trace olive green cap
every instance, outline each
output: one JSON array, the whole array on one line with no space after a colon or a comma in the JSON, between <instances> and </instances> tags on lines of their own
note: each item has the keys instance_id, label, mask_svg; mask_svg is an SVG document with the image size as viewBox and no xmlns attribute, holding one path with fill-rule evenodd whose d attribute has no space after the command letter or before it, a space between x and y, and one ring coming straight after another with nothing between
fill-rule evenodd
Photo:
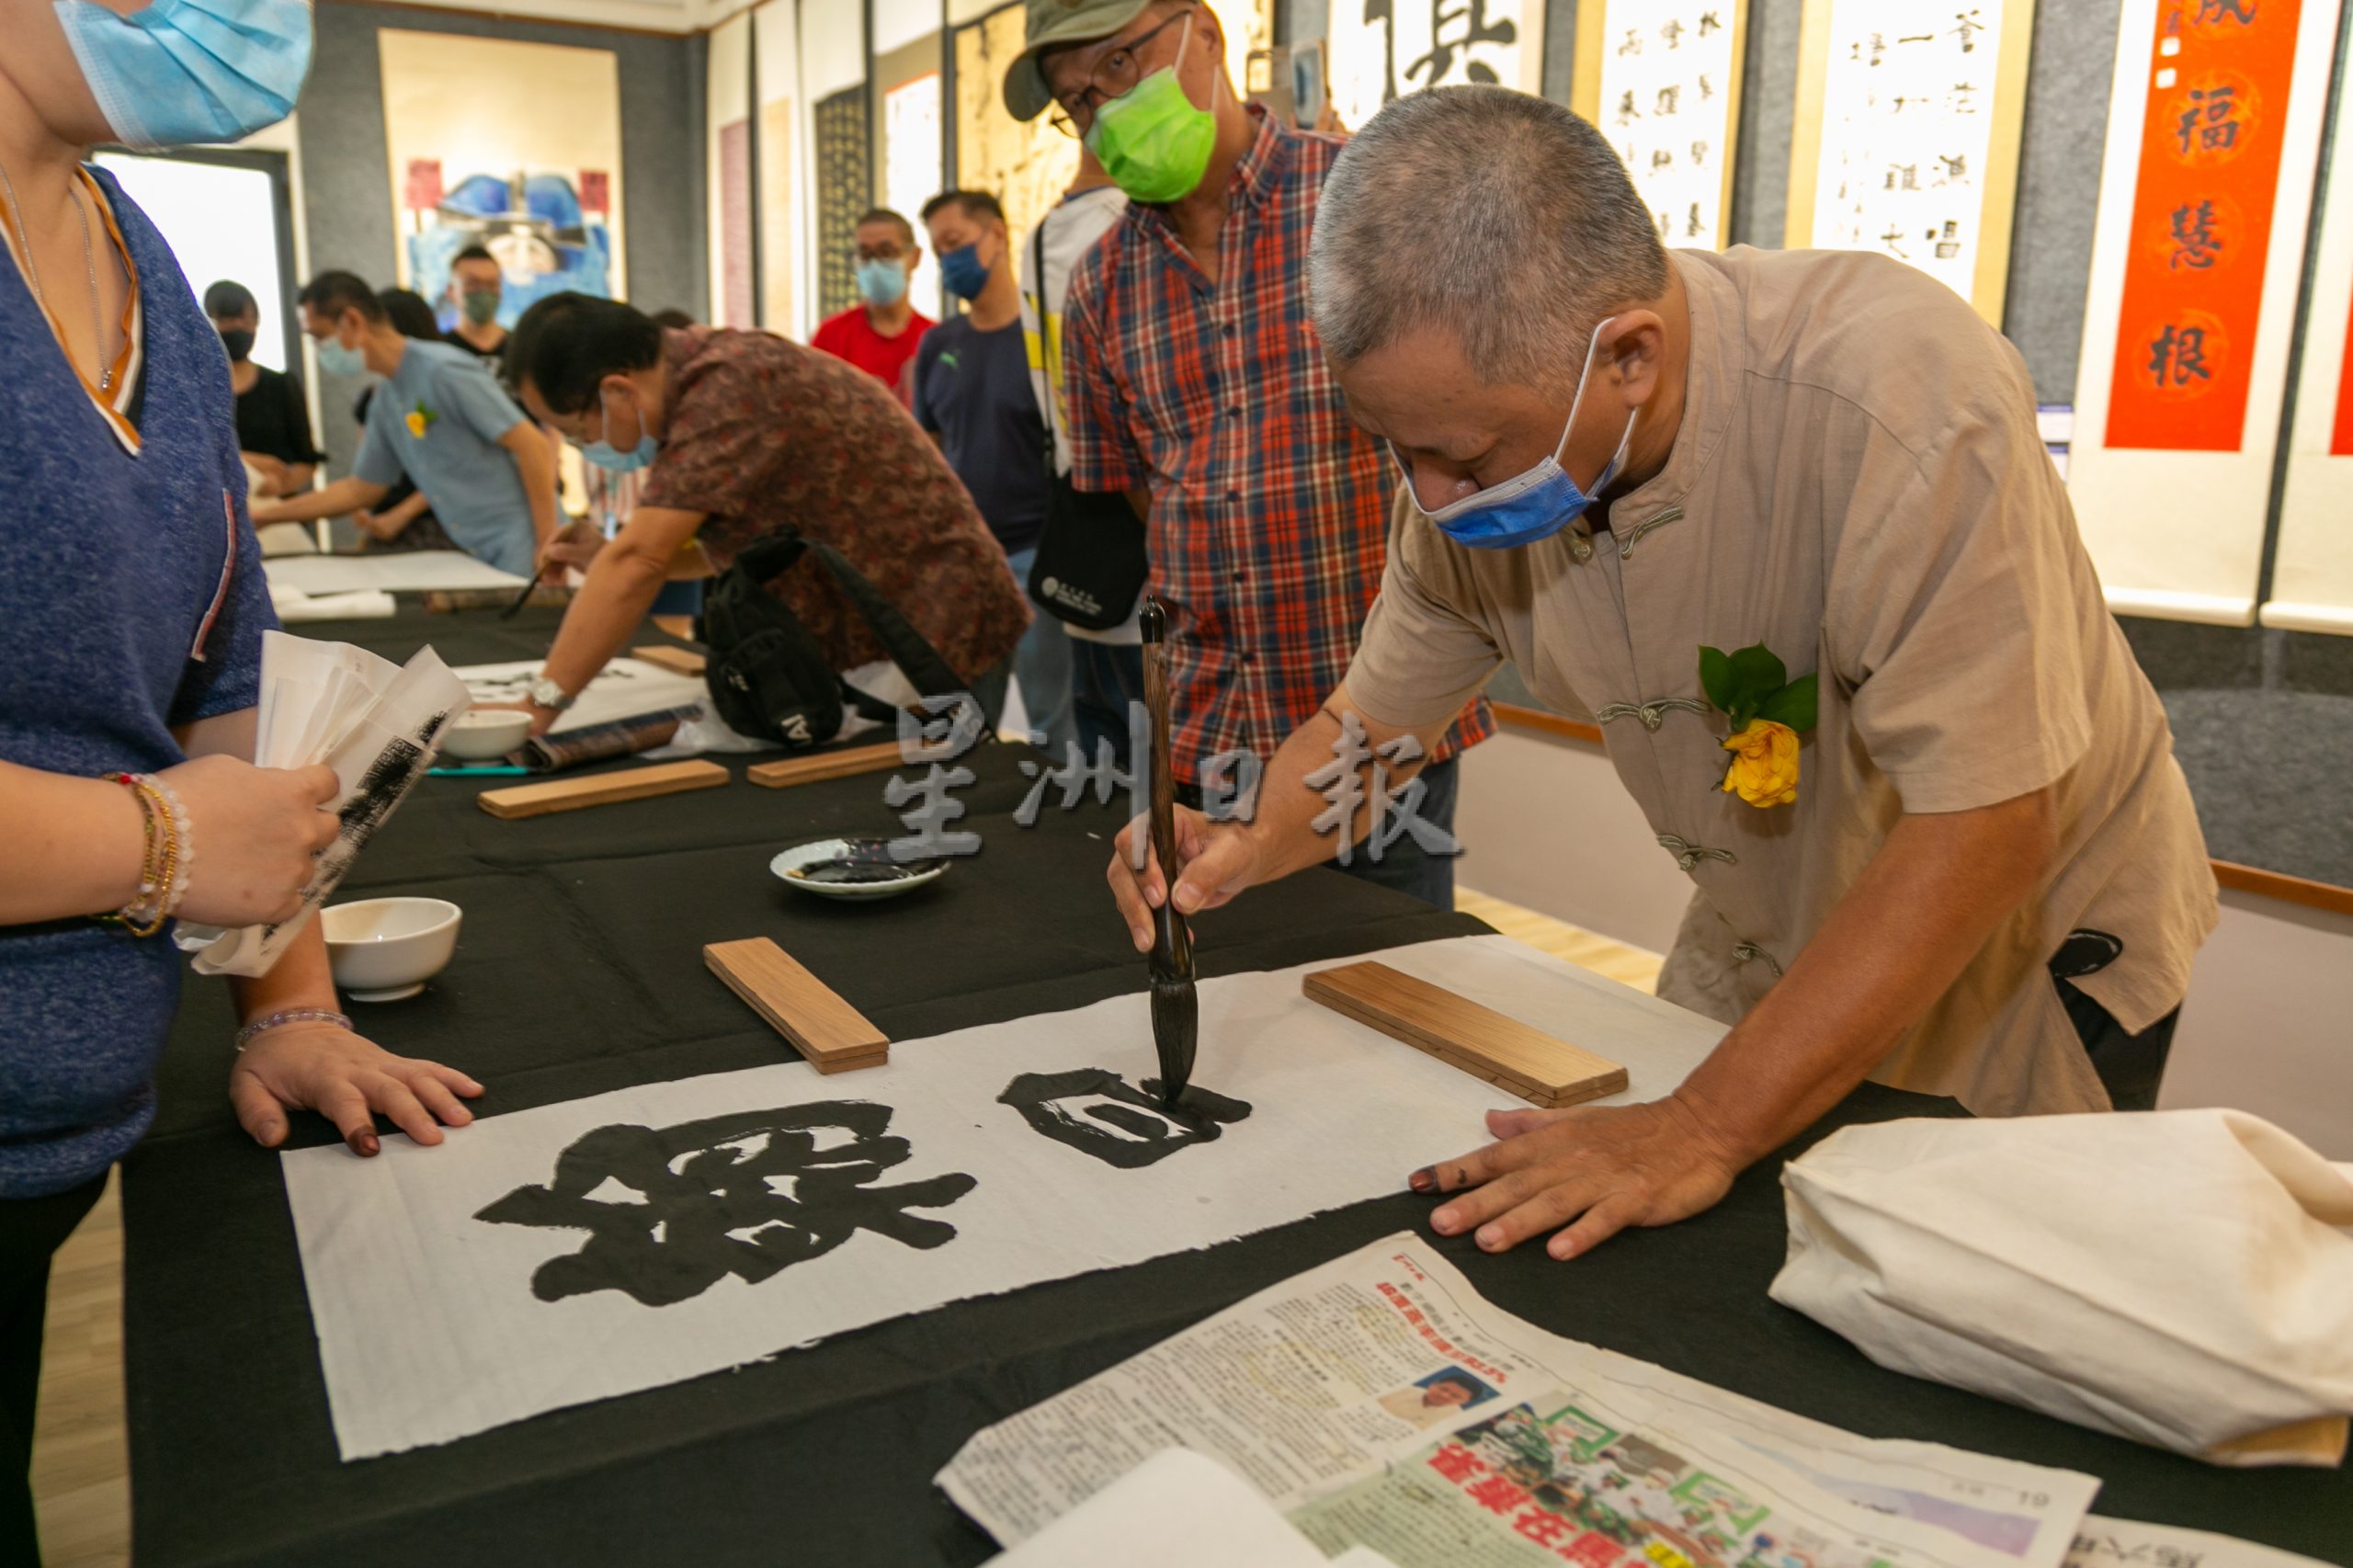
<instances>
[{"instance_id":1,"label":"olive green cap","mask_svg":"<svg viewBox=\"0 0 2353 1568\"><path fill-rule=\"evenodd\" d=\"M1004 104L1017 120L1032 120L1051 104L1052 97L1037 62L1041 51L1097 41L1119 32L1143 11L1151 0L1026 0L1025 47L1007 70L1003 85Z\"/></svg>"}]
</instances>

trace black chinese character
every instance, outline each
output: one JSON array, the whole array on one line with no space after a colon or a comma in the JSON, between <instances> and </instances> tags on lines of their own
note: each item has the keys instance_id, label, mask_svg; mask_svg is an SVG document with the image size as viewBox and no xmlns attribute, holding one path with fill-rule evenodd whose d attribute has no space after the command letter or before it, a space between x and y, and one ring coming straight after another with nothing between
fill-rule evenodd
<instances>
[{"instance_id":1,"label":"black chinese character","mask_svg":"<svg viewBox=\"0 0 2353 1568\"><path fill-rule=\"evenodd\" d=\"M2193 135L2197 138L2200 152L2220 152L2234 148L2241 121L2237 119L2238 100L2234 85L2225 82L2208 88L2188 88L2189 107L2177 116L2177 138L2183 154L2190 153Z\"/></svg>"},{"instance_id":2,"label":"black chinese character","mask_svg":"<svg viewBox=\"0 0 2353 1568\"><path fill-rule=\"evenodd\" d=\"M1487 0L1465 0L1449 10L1444 0L1430 0L1430 51L1404 66L1404 75L1410 81L1419 75L1421 86L1428 87L1449 80L1458 52L1467 55L1471 47L1484 43L1509 45L1517 40L1517 23L1507 18L1490 21L1484 15ZM1495 85L1500 81L1492 67L1478 60L1466 60L1462 76L1470 82Z\"/></svg>"},{"instance_id":3,"label":"black chinese character","mask_svg":"<svg viewBox=\"0 0 2353 1568\"><path fill-rule=\"evenodd\" d=\"M659 1130L627 1124L594 1128L563 1151L548 1185L520 1187L476 1212L476 1221L588 1233L581 1250L549 1259L532 1276L533 1294L545 1302L602 1290L620 1290L645 1306L668 1306L694 1298L732 1274L752 1284L833 1250L864 1229L915 1248L933 1249L956 1238L954 1226L908 1211L951 1205L978 1185L970 1175L952 1173L894 1186L874 1186L883 1172L911 1157L906 1140L883 1136L892 1108L867 1102L833 1101L724 1115Z\"/></svg>"},{"instance_id":4,"label":"black chinese character","mask_svg":"<svg viewBox=\"0 0 2353 1568\"><path fill-rule=\"evenodd\" d=\"M2189 267L2200 270L2210 268L2218 259L2224 242L2216 231L2216 216L2211 199L2202 199L2195 203L2184 203L2171 212L2171 240L2174 249L2169 260L2169 268Z\"/></svg>"},{"instance_id":5,"label":"black chinese character","mask_svg":"<svg viewBox=\"0 0 2353 1568\"><path fill-rule=\"evenodd\" d=\"M1671 115L1677 112L1680 88L1677 84L1660 87L1657 91L1654 102L1654 113L1660 115Z\"/></svg>"},{"instance_id":6,"label":"black chinese character","mask_svg":"<svg viewBox=\"0 0 2353 1568\"><path fill-rule=\"evenodd\" d=\"M2193 379L2211 381L2211 371L2204 360L2205 328L2167 324L2149 345L2149 369L2158 386L2187 387Z\"/></svg>"},{"instance_id":7,"label":"black chinese character","mask_svg":"<svg viewBox=\"0 0 2353 1568\"><path fill-rule=\"evenodd\" d=\"M2243 25L2251 26L2255 21L2258 0L2200 0L2198 12L2195 20L2199 26L2220 22L2225 19L2234 19Z\"/></svg>"},{"instance_id":8,"label":"black chinese character","mask_svg":"<svg viewBox=\"0 0 2353 1568\"><path fill-rule=\"evenodd\" d=\"M1254 1107L1191 1085L1172 1104L1163 1102L1161 1081L1147 1078L1139 1089L1108 1069L1084 1068L1058 1074L1025 1074L1016 1078L997 1098L1017 1109L1036 1132L1114 1167L1130 1170L1150 1165L1180 1149L1219 1139L1224 1125L1246 1119Z\"/></svg>"}]
</instances>

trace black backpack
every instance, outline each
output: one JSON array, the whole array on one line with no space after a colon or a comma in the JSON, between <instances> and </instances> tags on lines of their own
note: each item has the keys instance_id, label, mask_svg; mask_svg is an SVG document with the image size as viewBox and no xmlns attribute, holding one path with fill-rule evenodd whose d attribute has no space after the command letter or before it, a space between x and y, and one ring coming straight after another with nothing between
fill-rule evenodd
<instances>
[{"instance_id":1,"label":"black backpack","mask_svg":"<svg viewBox=\"0 0 2353 1568\"><path fill-rule=\"evenodd\" d=\"M843 722L846 707L872 721L895 723L898 709L848 685L789 607L767 590L767 584L795 567L805 551L824 566L919 694L927 697L950 695L967 689L942 657L836 549L788 528L762 539L743 551L711 585L696 625L697 636L710 650L706 671L707 687L718 716L737 733L798 751L830 743Z\"/></svg>"}]
</instances>

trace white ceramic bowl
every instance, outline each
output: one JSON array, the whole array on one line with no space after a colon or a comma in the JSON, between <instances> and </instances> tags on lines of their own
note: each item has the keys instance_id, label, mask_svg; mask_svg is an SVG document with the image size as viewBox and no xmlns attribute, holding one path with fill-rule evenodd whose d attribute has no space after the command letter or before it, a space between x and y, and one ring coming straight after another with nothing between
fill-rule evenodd
<instances>
[{"instance_id":1,"label":"white ceramic bowl","mask_svg":"<svg viewBox=\"0 0 2353 1568\"><path fill-rule=\"evenodd\" d=\"M881 857L887 841L881 838L835 838L816 840L788 848L771 858L770 871L789 886L812 894L850 902L871 901L896 896L938 879L949 867L944 858L920 860L881 870L874 880L839 881L818 880L810 873L847 856Z\"/></svg>"},{"instance_id":2,"label":"white ceramic bowl","mask_svg":"<svg viewBox=\"0 0 2353 1568\"><path fill-rule=\"evenodd\" d=\"M393 1001L419 994L426 981L441 971L451 959L462 917L460 906L443 900L416 897L389 897L330 905L320 915L334 982L351 1000L368 1002Z\"/></svg>"},{"instance_id":3,"label":"white ceramic bowl","mask_svg":"<svg viewBox=\"0 0 2353 1568\"><path fill-rule=\"evenodd\" d=\"M473 710L461 714L446 728L438 748L441 754L458 761L485 762L505 756L520 747L529 737L531 715L517 710Z\"/></svg>"}]
</instances>

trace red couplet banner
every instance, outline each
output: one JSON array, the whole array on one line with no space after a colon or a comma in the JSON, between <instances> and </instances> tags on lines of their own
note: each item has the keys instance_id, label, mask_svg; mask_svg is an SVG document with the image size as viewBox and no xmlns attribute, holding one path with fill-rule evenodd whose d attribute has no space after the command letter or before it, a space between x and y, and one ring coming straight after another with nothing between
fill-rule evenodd
<instances>
[{"instance_id":1,"label":"red couplet banner","mask_svg":"<svg viewBox=\"0 0 2353 1568\"><path fill-rule=\"evenodd\" d=\"M2353 310L2348 310L2342 367L2339 377L2330 451L2334 456L2353 456Z\"/></svg>"},{"instance_id":2,"label":"red couplet banner","mask_svg":"<svg viewBox=\"0 0 2353 1568\"><path fill-rule=\"evenodd\" d=\"M2165 0L2148 62L2150 73L2105 442L2109 448L2236 451L2242 444L2302 10L2300 0ZM2347 434L2340 401L2338 435Z\"/></svg>"}]
</instances>

